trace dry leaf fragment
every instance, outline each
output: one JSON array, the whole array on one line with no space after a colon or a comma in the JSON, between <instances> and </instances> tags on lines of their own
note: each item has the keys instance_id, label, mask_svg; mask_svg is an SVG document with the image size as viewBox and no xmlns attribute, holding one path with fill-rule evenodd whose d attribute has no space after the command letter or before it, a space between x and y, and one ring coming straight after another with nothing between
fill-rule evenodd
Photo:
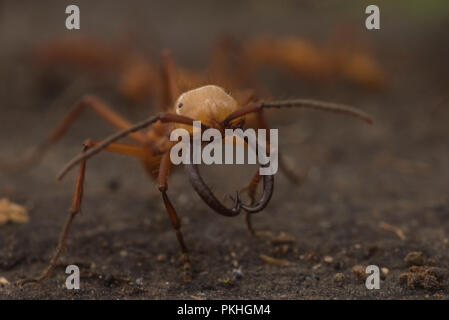
<instances>
[{"instance_id":1,"label":"dry leaf fragment","mask_svg":"<svg viewBox=\"0 0 449 320\"><path fill-rule=\"evenodd\" d=\"M397 227L384 222L380 222L379 225L379 227L387 231L390 231L395 233L401 240L405 240L406 238L405 234L404 233L401 229Z\"/></svg>"},{"instance_id":2,"label":"dry leaf fragment","mask_svg":"<svg viewBox=\"0 0 449 320\"><path fill-rule=\"evenodd\" d=\"M291 266L291 262L290 262L286 260L278 259L271 257L268 256L264 254L260 254L260 258L267 263L283 267L286 267Z\"/></svg>"},{"instance_id":3,"label":"dry leaf fragment","mask_svg":"<svg viewBox=\"0 0 449 320\"><path fill-rule=\"evenodd\" d=\"M283 232L281 232L279 236L275 237L275 236L271 238L270 242L274 245L290 244L295 242L296 241L295 237L294 237Z\"/></svg>"},{"instance_id":4,"label":"dry leaf fragment","mask_svg":"<svg viewBox=\"0 0 449 320\"><path fill-rule=\"evenodd\" d=\"M29 219L28 213L25 207L11 202L7 198L2 198L0 201L0 225L3 225L9 222L14 223L28 223Z\"/></svg>"},{"instance_id":5,"label":"dry leaf fragment","mask_svg":"<svg viewBox=\"0 0 449 320\"><path fill-rule=\"evenodd\" d=\"M10 284L10 282L4 277L0 277L0 286L5 286Z\"/></svg>"}]
</instances>

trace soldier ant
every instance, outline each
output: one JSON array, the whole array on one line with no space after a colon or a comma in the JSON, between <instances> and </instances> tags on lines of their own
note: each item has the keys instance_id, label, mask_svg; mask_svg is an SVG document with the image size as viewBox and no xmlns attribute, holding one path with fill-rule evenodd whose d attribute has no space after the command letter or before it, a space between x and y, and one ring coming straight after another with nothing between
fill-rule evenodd
<instances>
[{"instance_id":1,"label":"soldier ant","mask_svg":"<svg viewBox=\"0 0 449 320\"><path fill-rule=\"evenodd\" d=\"M189 128L195 120L200 120L205 128L215 128L221 132L225 129L242 126L246 115L257 114L258 127L267 127L262 111L269 108L309 108L346 114L372 123L371 117L364 112L352 107L333 103L302 99L263 102L254 100L244 105L239 104L231 94L219 86L207 85L181 94L177 82L175 65L168 51L163 53L163 73L165 94L169 99L172 108L136 124L132 124L116 113L97 97L89 95L84 97L73 108L49 137L36 149L34 154L41 155L64 135L83 109L91 109L97 116L110 124L119 131L101 141L87 139L83 145L82 152L65 166L57 178L61 180L70 169L79 166L70 214L64 226L55 252L48 266L37 279L23 279L18 284L39 283L49 277L64 249L71 225L75 217L79 213L83 196L83 187L87 160L102 151L127 155L140 159L149 176L156 180L160 193L178 240L184 265L184 280L189 281L191 277L191 267L187 248L181 232L181 223L174 207L167 194L168 186L167 182L171 167L170 150L174 143L169 138L171 130L180 126ZM261 179L258 171L246 189L251 199L249 204L243 203L238 194L234 201L234 205L229 208L220 202L202 178L196 164L184 164L192 186L202 199L212 210L221 215L230 217L238 215L242 210L246 212L247 227L251 230L250 215L264 209L270 200L273 192L274 176L270 175L263 176L263 193L259 200L255 201L256 189ZM125 137L131 138L137 144L126 144L116 142ZM215 103L206 103L207 99ZM141 132L144 128L148 128L146 132Z\"/></svg>"}]
</instances>

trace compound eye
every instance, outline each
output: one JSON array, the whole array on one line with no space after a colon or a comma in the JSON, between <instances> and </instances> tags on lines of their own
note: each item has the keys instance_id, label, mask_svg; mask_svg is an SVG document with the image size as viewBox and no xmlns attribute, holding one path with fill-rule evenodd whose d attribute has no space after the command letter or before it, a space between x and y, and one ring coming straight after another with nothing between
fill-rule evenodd
<instances>
[{"instance_id":1,"label":"compound eye","mask_svg":"<svg viewBox=\"0 0 449 320\"><path fill-rule=\"evenodd\" d=\"M178 108L179 109L183 107L183 103L179 103Z\"/></svg>"},{"instance_id":2,"label":"compound eye","mask_svg":"<svg viewBox=\"0 0 449 320\"><path fill-rule=\"evenodd\" d=\"M229 90L225 90L225 92L227 95L231 95L231 92Z\"/></svg>"}]
</instances>

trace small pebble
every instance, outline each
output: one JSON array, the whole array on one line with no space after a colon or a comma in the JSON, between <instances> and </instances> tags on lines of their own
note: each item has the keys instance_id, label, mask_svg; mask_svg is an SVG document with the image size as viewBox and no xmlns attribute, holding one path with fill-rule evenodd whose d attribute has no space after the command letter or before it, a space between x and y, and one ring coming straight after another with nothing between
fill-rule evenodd
<instances>
[{"instance_id":1,"label":"small pebble","mask_svg":"<svg viewBox=\"0 0 449 320\"><path fill-rule=\"evenodd\" d=\"M121 250L120 253L121 258L122 257L126 257L128 254L126 250Z\"/></svg>"},{"instance_id":2,"label":"small pebble","mask_svg":"<svg viewBox=\"0 0 449 320\"><path fill-rule=\"evenodd\" d=\"M357 278L365 280L368 276L369 275L365 272L366 268L364 266L360 265L354 265L352 269L353 273L357 276Z\"/></svg>"},{"instance_id":3,"label":"small pebble","mask_svg":"<svg viewBox=\"0 0 449 320\"><path fill-rule=\"evenodd\" d=\"M242 279L244 274L243 273L241 269L242 268L236 268L232 270L233 279L236 280Z\"/></svg>"},{"instance_id":4,"label":"small pebble","mask_svg":"<svg viewBox=\"0 0 449 320\"><path fill-rule=\"evenodd\" d=\"M336 273L334 276L334 282L338 284L338 285L342 285L345 279L345 277L343 273Z\"/></svg>"},{"instance_id":5,"label":"small pebble","mask_svg":"<svg viewBox=\"0 0 449 320\"><path fill-rule=\"evenodd\" d=\"M108 275L104 278L103 283L105 287L113 287L115 282L115 279L113 275Z\"/></svg>"},{"instance_id":6,"label":"small pebble","mask_svg":"<svg viewBox=\"0 0 449 320\"><path fill-rule=\"evenodd\" d=\"M140 286L144 285L143 284L143 278L141 277L136 279L136 284Z\"/></svg>"},{"instance_id":7,"label":"small pebble","mask_svg":"<svg viewBox=\"0 0 449 320\"><path fill-rule=\"evenodd\" d=\"M381 272L385 275L387 275L389 273L389 269L385 267L383 267L382 269L381 267Z\"/></svg>"},{"instance_id":8,"label":"small pebble","mask_svg":"<svg viewBox=\"0 0 449 320\"><path fill-rule=\"evenodd\" d=\"M163 262L167 260L167 255L165 254L159 254L156 259L158 262Z\"/></svg>"},{"instance_id":9,"label":"small pebble","mask_svg":"<svg viewBox=\"0 0 449 320\"><path fill-rule=\"evenodd\" d=\"M339 261L335 262L333 266L335 270L340 270L344 268L344 263L342 261Z\"/></svg>"},{"instance_id":10,"label":"small pebble","mask_svg":"<svg viewBox=\"0 0 449 320\"><path fill-rule=\"evenodd\" d=\"M324 262L328 263L332 263L333 262L333 258L330 256L325 256L323 260L324 260Z\"/></svg>"},{"instance_id":11,"label":"small pebble","mask_svg":"<svg viewBox=\"0 0 449 320\"><path fill-rule=\"evenodd\" d=\"M408 253L404 260L409 266L413 266L413 265L417 266L421 266L425 264L425 258L422 252L420 251L415 251Z\"/></svg>"},{"instance_id":12,"label":"small pebble","mask_svg":"<svg viewBox=\"0 0 449 320\"><path fill-rule=\"evenodd\" d=\"M320 257L315 253L311 252L306 255L305 259L310 262L318 262L320 261Z\"/></svg>"},{"instance_id":13,"label":"small pebble","mask_svg":"<svg viewBox=\"0 0 449 320\"><path fill-rule=\"evenodd\" d=\"M321 264L320 263L315 265L311 268L314 270L316 270L320 268L321 266Z\"/></svg>"}]
</instances>

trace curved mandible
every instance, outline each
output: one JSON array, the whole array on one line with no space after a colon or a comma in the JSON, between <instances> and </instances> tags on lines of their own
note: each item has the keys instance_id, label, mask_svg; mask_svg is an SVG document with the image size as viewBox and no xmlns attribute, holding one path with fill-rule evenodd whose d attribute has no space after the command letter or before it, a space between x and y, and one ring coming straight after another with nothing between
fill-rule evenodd
<instances>
[{"instance_id":1,"label":"curved mandible","mask_svg":"<svg viewBox=\"0 0 449 320\"><path fill-rule=\"evenodd\" d=\"M253 205L249 205L241 204L241 208L248 212L249 213L256 213L262 211L268 204L271 199L273 193L274 187L274 175L270 174L271 175L264 175L263 178L263 193L261 198L260 199L257 203Z\"/></svg>"},{"instance_id":2,"label":"curved mandible","mask_svg":"<svg viewBox=\"0 0 449 320\"><path fill-rule=\"evenodd\" d=\"M191 161L189 164L185 164L186 170L188 174L190 182L197 193L203 200L206 204L216 212L224 216L232 217L236 216L240 213L241 205L240 199L238 193L235 202L234 207L230 209L223 205L215 196L209 187L204 181L201 176L199 171L198 166Z\"/></svg>"},{"instance_id":3,"label":"curved mandible","mask_svg":"<svg viewBox=\"0 0 449 320\"><path fill-rule=\"evenodd\" d=\"M262 211L268 204L272 196L274 188L274 175L263 175L263 194L259 201L253 205L246 205L242 203L238 192L237 191L234 207L230 209L224 206L215 196L209 187L202 178L197 165L192 163L185 165L191 184L197 193L210 208L222 215L231 217L239 214L241 209L245 210L249 213L256 213Z\"/></svg>"},{"instance_id":4,"label":"curved mandible","mask_svg":"<svg viewBox=\"0 0 449 320\"><path fill-rule=\"evenodd\" d=\"M215 196L209 187L202 178L197 165L193 163L193 153L191 148L190 153L190 163L185 164L187 173L188 173L190 181L195 190L198 194L208 206L218 213L225 216L235 216L239 214L241 209L243 209L249 213L256 213L262 211L268 204L272 196L274 188L274 174L268 174L263 176L263 194L259 201L253 205L246 205L242 203L238 191L235 199L231 198L235 201L234 208L229 209L220 202ZM265 148L258 143L258 149L265 152ZM255 150L252 142L247 145ZM263 167L268 167L268 164L260 166Z\"/></svg>"}]
</instances>

